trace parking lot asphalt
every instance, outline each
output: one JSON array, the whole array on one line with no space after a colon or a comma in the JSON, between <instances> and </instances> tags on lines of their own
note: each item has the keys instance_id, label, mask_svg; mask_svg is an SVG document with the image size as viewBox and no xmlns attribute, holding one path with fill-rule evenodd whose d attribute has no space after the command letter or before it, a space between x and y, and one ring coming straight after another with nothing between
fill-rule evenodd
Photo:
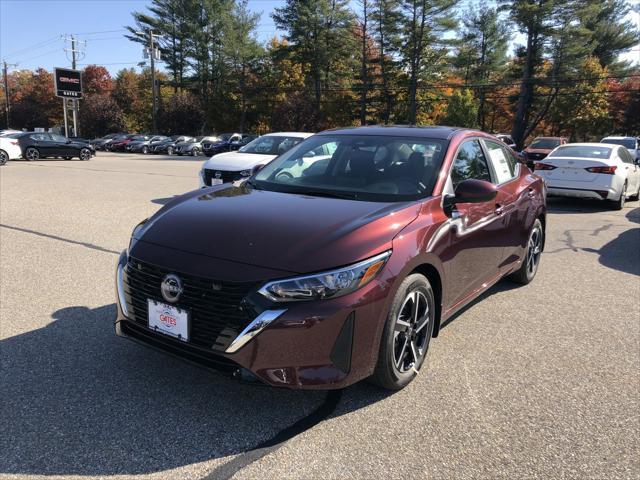
<instances>
[{"instance_id":1,"label":"parking lot asphalt","mask_svg":"<svg viewBox=\"0 0 640 480\"><path fill-rule=\"evenodd\" d=\"M312 412L330 403L325 392L290 391L238 383L114 336L114 269L119 253L126 247L133 227L177 194L196 188L202 158L178 158L101 153L89 162L45 160L9 162L0 173L0 478L128 478L187 479L218 478L257 479L378 478L640 478L640 205L630 201L623 211L611 211L599 203L550 200L546 248L536 280L524 288L504 280L448 323L432 346L419 378L402 391L391 395L363 382L344 390L324 421ZM293 438L265 450L251 450L296 424Z\"/></svg>"}]
</instances>

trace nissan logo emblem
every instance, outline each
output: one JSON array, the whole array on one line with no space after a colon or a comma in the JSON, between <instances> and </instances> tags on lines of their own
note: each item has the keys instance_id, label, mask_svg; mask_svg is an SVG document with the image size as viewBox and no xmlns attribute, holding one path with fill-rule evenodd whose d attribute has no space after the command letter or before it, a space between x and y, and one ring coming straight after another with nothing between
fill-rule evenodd
<instances>
[{"instance_id":1,"label":"nissan logo emblem","mask_svg":"<svg viewBox=\"0 0 640 480\"><path fill-rule=\"evenodd\" d=\"M221 171L220 173L219 171L215 173L215 178L220 179L222 176Z\"/></svg>"},{"instance_id":2,"label":"nissan logo emblem","mask_svg":"<svg viewBox=\"0 0 640 480\"><path fill-rule=\"evenodd\" d=\"M178 276L174 274L167 274L163 279L161 285L161 292L163 297L167 302L174 303L178 301L180 296L183 291L183 287L182 282Z\"/></svg>"}]
</instances>

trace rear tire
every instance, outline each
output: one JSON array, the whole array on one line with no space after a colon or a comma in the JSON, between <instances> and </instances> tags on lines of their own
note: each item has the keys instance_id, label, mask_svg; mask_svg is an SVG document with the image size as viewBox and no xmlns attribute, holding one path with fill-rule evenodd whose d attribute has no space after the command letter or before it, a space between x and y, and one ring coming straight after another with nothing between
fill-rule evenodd
<instances>
[{"instance_id":1,"label":"rear tire","mask_svg":"<svg viewBox=\"0 0 640 480\"><path fill-rule=\"evenodd\" d=\"M148 154L149 152L149 148L147 146L143 146L142 149L142 153L144 154Z\"/></svg>"},{"instance_id":2,"label":"rear tire","mask_svg":"<svg viewBox=\"0 0 640 480\"><path fill-rule=\"evenodd\" d=\"M400 390L410 383L416 376L426 357L430 341L433 334L435 315L435 301L431 286L427 278L420 274L410 274L401 284L396 293L388 314L381 340L377 362L374 372L369 381L383 388L391 390Z\"/></svg>"},{"instance_id":3,"label":"rear tire","mask_svg":"<svg viewBox=\"0 0 640 480\"><path fill-rule=\"evenodd\" d=\"M3 150L0 150L0 166L5 165L9 159L9 157L8 153Z\"/></svg>"},{"instance_id":4,"label":"rear tire","mask_svg":"<svg viewBox=\"0 0 640 480\"><path fill-rule=\"evenodd\" d=\"M527 246L523 260L519 269L507 277L513 281L525 285L531 282L536 275L539 264L544 243L544 231L540 220L536 219L528 237Z\"/></svg>"},{"instance_id":5,"label":"rear tire","mask_svg":"<svg viewBox=\"0 0 640 480\"><path fill-rule=\"evenodd\" d=\"M167 153L168 155L172 155L173 153L173 147L168 147L167 149Z\"/></svg>"},{"instance_id":6,"label":"rear tire","mask_svg":"<svg viewBox=\"0 0 640 480\"><path fill-rule=\"evenodd\" d=\"M626 197L627 183L625 182L623 186L622 193L621 191L620 197L617 201L615 200L611 202L612 209L617 210L621 210L624 208L626 201Z\"/></svg>"},{"instance_id":7,"label":"rear tire","mask_svg":"<svg viewBox=\"0 0 640 480\"><path fill-rule=\"evenodd\" d=\"M199 149L197 148L193 148L191 153L194 157L199 155Z\"/></svg>"},{"instance_id":8,"label":"rear tire","mask_svg":"<svg viewBox=\"0 0 640 480\"><path fill-rule=\"evenodd\" d=\"M40 157L40 153L38 149L34 147L28 147L25 152L25 158L30 161L34 161L39 159Z\"/></svg>"}]
</instances>

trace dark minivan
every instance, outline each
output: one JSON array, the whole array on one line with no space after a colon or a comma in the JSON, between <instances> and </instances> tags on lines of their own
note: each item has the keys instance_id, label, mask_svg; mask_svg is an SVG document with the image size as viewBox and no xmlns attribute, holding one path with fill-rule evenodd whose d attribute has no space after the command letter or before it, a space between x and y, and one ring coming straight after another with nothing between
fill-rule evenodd
<instances>
[{"instance_id":1,"label":"dark minivan","mask_svg":"<svg viewBox=\"0 0 640 480\"><path fill-rule=\"evenodd\" d=\"M541 179L522 166L504 143L484 132L444 127L362 127L328 131L312 136L256 172L247 181L210 187L179 196L134 228L129 248L120 255L116 278L117 304L116 333L188 360L244 378L256 378L269 385L293 388L338 389L366 378L387 389L401 389L416 376L425 359L430 342L446 320L505 276L525 285L535 277L543 248L546 210L545 187Z\"/></svg>"}]
</instances>

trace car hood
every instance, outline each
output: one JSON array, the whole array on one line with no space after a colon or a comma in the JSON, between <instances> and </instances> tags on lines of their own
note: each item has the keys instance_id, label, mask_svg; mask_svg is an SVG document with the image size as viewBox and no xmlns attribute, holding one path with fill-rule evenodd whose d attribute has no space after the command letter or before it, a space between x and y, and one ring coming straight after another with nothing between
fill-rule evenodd
<instances>
[{"instance_id":1,"label":"car hood","mask_svg":"<svg viewBox=\"0 0 640 480\"><path fill-rule=\"evenodd\" d=\"M150 243L185 252L290 272L305 273L324 270L353 263L391 248L392 239L418 216L420 202L386 203L357 201L257 190L245 185L235 186L227 184L185 194L171 201L148 220L136 234L136 238L144 243ZM134 246L132 255L136 255Z\"/></svg>"},{"instance_id":2,"label":"car hood","mask_svg":"<svg viewBox=\"0 0 640 480\"><path fill-rule=\"evenodd\" d=\"M276 157L276 155L267 155L236 152L228 152L215 155L204 163L203 168L216 170L233 171L238 171L252 168L257 165L268 163Z\"/></svg>"}]
</instances>

